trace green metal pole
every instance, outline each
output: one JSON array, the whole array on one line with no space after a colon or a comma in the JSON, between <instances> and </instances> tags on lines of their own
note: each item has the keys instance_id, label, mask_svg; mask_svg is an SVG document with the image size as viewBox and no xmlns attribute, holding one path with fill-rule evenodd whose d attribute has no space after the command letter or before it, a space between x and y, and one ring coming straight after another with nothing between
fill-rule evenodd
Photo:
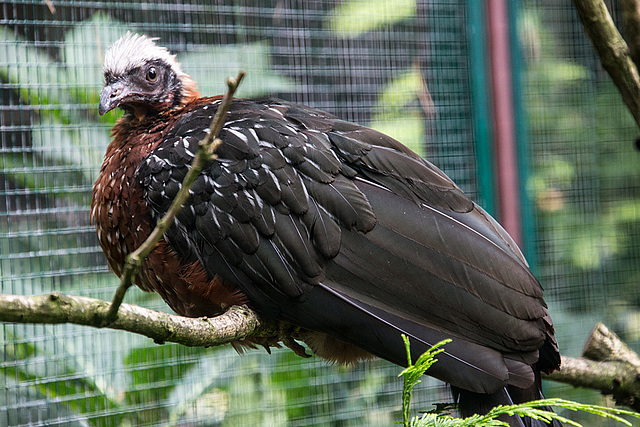
<instances>
[{"instance_id":1,"label":"green metal pole","mask_svg":"<svg viewBox=\"0 0 640 427\"><path fill-rule=\"evenodd\" d=\"M492 216L496 215L495 196L495 169L493 153L492 119L490 105L490 94L488 70L488 56L486 39L485 6L485 1L468 0L468 24L469 32L471 85L472 97L474 132L476 147L478 192L479 200L485 210Z\"/></svg>"},{"instance_id":2,"label":"green metal pole","mask_svg":"<svg viewBox=\"0 0 640 427\"><path fill-rule=\"evenodd\" d=\"M515 120L515 128L517 155L519 166L518 174L521 209L521 219L522 237L521 248L535 275L538 264L536 245L536 216L535 206L527 190L527 185L530 175L530 149L528 133L527 118L523 100L525 88L523 78L525 67L523 55L518 34L519 15L521 8L521 0L512 0L508 2L509 25L509 33L510 39L513 97Z\"/></svg>"}]
</instances>

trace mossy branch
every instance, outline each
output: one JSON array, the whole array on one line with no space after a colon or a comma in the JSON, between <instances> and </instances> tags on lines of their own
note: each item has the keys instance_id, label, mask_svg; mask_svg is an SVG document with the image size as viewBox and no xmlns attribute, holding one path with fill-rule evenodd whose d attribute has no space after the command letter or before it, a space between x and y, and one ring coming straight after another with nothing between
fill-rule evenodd
<instances>
[{"instance_id":1,"label":"mossy branch","mask_svg":"<svg viewBox=\"0 0 640 427\"><path fill-rule=\"evenodd\" d=\"M625 40L629 46L631 57L637 68L640 63L640 1L636 0L622 0L621 5L623 20Z\"/></svg>"},{"instance_id":2,"label":"mossy branch","mask_svg":"<svg viewBox=\"0 0 640 427\"><path fill-rule=\"evenodd\" d=\"M250 308L243 306L234 306L222 315L211 318L189 318L156 311L129 304L121 304L117 318L107 327L111 329L122 330L146 336L152 339L157 343L172 342L190 346L217 346L248 337L267 337L278 336L278 326L276 322L262 319ZM9 295L0 295L0 321L5 322L49 324L68 323L102 328L104 317L111 307L109 302L97 299L73 296L57 293L52 293L47 295L31 296Z\"/></svg>"},{"instance_id":3,"label":"mossy branch","mask_svg":"<svg viewBox=\"0 0 640 427\"><path fill-rule=\"evenodd\" d=\"M146 336L158 343L173 342L191 346L209 346L220 345L249 337L282 337L282 326L273 321L261 318L252 310L246 307L233 307L221 316L210 318L188 318L159 312L123 303L117 317L107 328L126 331ZM582 357L562 357L562 369L544 377L547 379L580 387L598 390L606 395L612 395L618 404L626 406L640 412L640 358L603 324L598 323L587 343ZM43 324L69 323L104 328L103 320L112 305L108 302L90 298L70 296L58 293L36 296L0 295L0 322Z\"/></svg>"},{"instance_id":4,"label":"mossy branch","mask_svg":"<svg viewBox=\"0 0 640 427\"><path fill-rule=\"evenodd\" d=\"M561 370L546 376L544 378L580 387L598 390L605 395L612 395L617 404L627 406L640 413L640 357L632 350L613 332L602 323L598 323L595 327L584 348L582 357L577 358L569 357L562 357L562 365Z\"/></svg>"},{"instance_id":5,"label":"mossy branch","mask_svg":"<svg viewBox=\"0 0 640 427\"><path fill-rule=\"evenodd\" d=\"M120 283L116 291L108 312L104 318L104 325L107 325L115 320L120 306L128 289L132 284L133 277L137 274L145 258L150 254L169 227L189 196L189 190L201 172L206 163L216 158L215 152L222 141L217 136L223 125L232 102L234 94L245 75L244 71L240 71L236 78L228 78L226 82L228 89L222 100L210 125L209 132L205 138L201 141L190 168L184 179L180 190L177 194L165 215L157 222L156 226L145 242L132 253L127 256Z\"/></svg>"},{"instance_id":6,"label":"mossy branch","mask_svg":"<svg viewBox=\"0 0 640 427\"><path fill-rule=\"evenodd\" d=\"M636 64L632 58L632 52L637 51L638 40L632 43L633 51L629 47L615 26L603 0L572 0L583 24L586 33L591 40L603 66L607 71L618 88L624 101L639 127L640 127L640 77ZM627 16L633 17L633 12L629 6ZM639 23L636 23L634 28L638 28Z\"/></svg>"}]
</instances>

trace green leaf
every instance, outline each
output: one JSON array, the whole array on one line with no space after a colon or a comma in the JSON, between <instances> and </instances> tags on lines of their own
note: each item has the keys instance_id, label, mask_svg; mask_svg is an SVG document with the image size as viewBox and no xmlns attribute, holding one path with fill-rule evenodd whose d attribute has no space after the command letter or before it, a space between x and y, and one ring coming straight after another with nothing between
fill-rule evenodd
<instances>
[{"instance_id":1,"label":"green leaf","mask_svg":"<svg viewBox=\"0 0 640 427\"><path fill-rule=\"evenodd\" d=\"M217 95L226 92L225 79L230 76L235 77L242 69L247 73L237 92L237 97L252 97L271 94L275 92L284 92L293 91L295 87L293 82L273 71L269 44L261 42L247 44L209 46L204 48L198 48L180 55L179 59L183 66L183 70L197 82L202 94L206 96Z\"/></svg>"},{"instance_id":2,"label":"green leaf","mask_svg":"<svg viewBox=\"0 0 640 427\"><path fill-rule=\"evenodd\" d=\"M0 66L0 78L14 86L23 102L31 105L70 104L70 99L62 89L67 85L68 77L64 65L56 62L31 42L17 35L6 26L0 26Z\"/></svg>"},{"instance_id":3,"label":"green leaf","mask_svg":"<svg viewBox=\"0 0 640 427\"><path fill-rule=\"evenodd\" d=\"M378 99L378 104L381 108L384 106L386 110L401 109L411 102L417 99L418 95L425 90L425 86L424 77L418 68L414 68L404 72L398 76L385 86Z\"/></svg>"},{"instance_id":4,"label":"green leaf","mask_svg":"<svg viewBox=\"0 0 640 427\"><path fill-rule=\"evenodd\" d=\"M414 68L402 73L386 85L380 93L374 115L369 125L370 127L388 135L401 142L421 156L425 155L424 139L426 130L425 119L420 109L414 105L421 95L428 94L422 74L418 69Z\"/></svg>"},{"instance_id":5,"label":"green leaf","mask_svg":"<svg viewBox=\"0 0 640 427\"><path fill-rule=\"evenodd\" d=\"M226 378L229 371L236 369L238 364L242 364L234 350L228 347L220 347L206 351L197 361L192 368L183 376L170 393L166 401L171 410L168 417L169 423L176 426L182 418L190 418L190 413L196 411L199 416L204 416L213 423L220 423L225 417L230 405L230 397L228 391L223 389L227 384Z\"/></svg>"},{"instance_id":6,"label":"green leaf","mask_svg":"<svg viewBox=\"0 0 640 427\"><path fill-rule=\"evenodd\" d=\"M231 398L228 411L223 426L251 426L255 425L274 426L286 425L287 419L287 392L273 383L273 377L269 374L274 368L275 357L245 359L237 371L237 374L230 378L228 391ZM268 368L263 365L267 364Z\"/></svg>"},{"instance_id":7,"label":"green leaf","mask_svg":"<svg viewBox=\"0 0 640 427\"><path fill-rule=\"evenodd\" d=\"M83 359L86 361L85 353L76 351L72 348L75 338L68 339L50 340L38 346L30 344L3 346L10 353L0 354L4 360L13 362L4 366L2 370L5 380L20 382L22 388L29 388L39 395L55 402L59 400L74 414L84 414L97 425L120 425L123 417L118 410L119 405L114 393L109 392L107 384L87 363L76 363ZM21 331L17 334L9 334L6 330L2 339L12 342L32 342L33 329L25 325L15 325ZM111 412L111 416L92 419L92 414ZM55 359L61 357L64 363L43 363L42 360ZM43 326L47 333L53 335L53 327ZM71 335L76 337L77 331Z\"/></svg>"},{"instance_id":8,"label":"green leaf","mask_svg":"<svg viewBox=\"0 0 640 427\"><path fill-rule=\"evenodd\" d=\"M328 27L341 37L348 38L354 38L364 33L383 27L388 26L397 22L415 16L417 8L415 0L349 0L332 10L328 19Z\"/></svg>"},{"instance_id":9,"label":"green leaf","mask_svg":"<svg viewBox=\"0 0 640 427\"><path fill-rule=\"evenodd\" d=\"M586 67L566 61L558 60L541 63L531 67L529 72L536 74L535 78L540 81L547 82L554 85L573 85L582 83L589 78L589 72Z\"/></svg>"},{"instance_id":10,"label":"green leaf","mask_svg":"<svg viewBox=\"0 0 640 427\"><path fill-rule=\"evenodd\" d=\"M103 13L97 13L88 20L79 23L66 33L61 57L66 64L72 94L78 102L97 106L101 89L104 83L102 68L105 52L115 41L132 29L123 23L112 20L109 16Z\"/></svg>"},{"instance_id":11,"label":"green leaf","mask_svg":"<svg viewBox=\"0 0 640 427\"><path fill-rule=\"evenodd\" d=\"M130 377L132 385L127 392L126 398L133 406L143 404L150 409L138 411L138 417L146 423L155 423L168 419L169 415L168 411L163 404L174 388L180 381L196 364L199 356L205 353L206 349L198 347L188 347L170 343L162 345L146 345L134 349L125 357L124 364ZM164 409L159 410L158 406Z\"/></svg>"},{"instance_id":12,"label":"green leaf","mask_svg":"<svg viewBox=\"0 0 640 427\"><path fill-rule=\"evenodd\" d=\"M49 162L60 164L73 165L73 170L82 173L82 179L77 184L91 185L95 179L97 171L102 163L105 152L110 140L108 128L97 123L78 118L74 125L64 125L48 117L43 117L40 122L32 127L32 147Z\"/></svg>"},{"instance_id":13,"label":"green leaf","mask_svg":"<svg viewBox=\"0 0 640 427\"><path fill-rule=\"evenodd\" d=\"M410 418L410 406L412 390L419 383L422 376L437 360L434 356L445 350L441 346L451 341L450 339L444 340L431 347L428 351L422 354L415 363L412 364L409 338L403 334L402 338L405 344L408 362L408 367L398 375L404 377L403 396L403 423L405 427L473 427L488 427L509 426L506 422L498 420L501 415L527 417L549 423L553 420L558 420L566 425L581 427L581 424L549 411L539 408L544 407L555 407L575 411L581 411L617 421L626 425L631 426L630 422L619 415L624 415L640 419L640 414L631 411L594 405L583 404L562 399L544 399L526 402L515 405L497 406L484 415L474 415L463 419L432 411L416 417Z\"/></svg>"},{"instance_id":14,"label":"green leaf","mask_svg":"<svg viewBox=\"0 0 640 427\"><path fill-rule=\"evenodd\" d=\"M104 151L109 141L108 130L89 121L78 106L78 100L69 95L78 94L77 87L71 83L78 77L77 69L81 68L86 71L83 75L96 71L91 61L85 70L78 59L77 67L68 69L66 64L54 61L32 43L16 35L4 26L0 26L0 51L4 56L4 61L0 63L0 77L8 82L19 95L23 102L37 107L37 115L32 127L32 143L34 150L48 161L60 164L72 164L82 171L84 184L92 184L95 171L101 164ZM81 99L98 99L99 87L91 87L92 95L82 94ZM30 188L41 190L32 179L22 177L26 183L35 186ZM101 72L98 68L96 76L101 79ZM72 37L70 42L74 43L79 42ZM79 22L78 26L85 25Z\"/></svg>"},{"instance_id":15,"label":"green leaf","mask_svg":"<svg viewBox=\"0 0 640 427\"><path fill-rule=\"evenodd\" d=\"M78 203L82 203L86 198L86 187L82 188L83 178L82 173L78 170L66 167L62 164L54 165L48 170L35 171L43 162L42 157L32 152L0 152L0 171L6 176L10 177L18 188L27 188L33 190L32 194L47 195L54 195L58 197L64 196L73 200Z\"/></svg>"},{"instance_id":16,"label":"green leaf","mask_svg":"<svg viewBox=\"0 0 640 427\"><path fill-rule=\"evenodd\" d=\"M424 117L417 112L413 112L403 115L399 113L390 117L381 118L377 116L373 121L369 123L369 127L379 131L399 141L421 156L425 155L424 137L426 129Z\"/></svg>"}]
</instances>

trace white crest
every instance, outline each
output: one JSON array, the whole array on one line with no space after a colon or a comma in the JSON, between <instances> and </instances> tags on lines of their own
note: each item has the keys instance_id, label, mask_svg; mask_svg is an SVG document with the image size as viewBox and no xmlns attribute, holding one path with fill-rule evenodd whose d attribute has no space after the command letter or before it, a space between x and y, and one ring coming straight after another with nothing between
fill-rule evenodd
<instances>
[{"instance_id":1,"label":"white crest","mask_svg":"<svg viewBox=\"0 0 640 427\"><path fill-rule=\"evenodd\" d=\"M182 77L184 74L175 56L170 53L167 48L158 46L155 42L158 38L152 38L145 35L133 34L127 31L127 34L116 41L108 50L105 55L103 70L105 74L122 75L135 68L140 67L152 60L161 60L168 64L174 71L178 77Z\"/></svg>"}]
</instances>

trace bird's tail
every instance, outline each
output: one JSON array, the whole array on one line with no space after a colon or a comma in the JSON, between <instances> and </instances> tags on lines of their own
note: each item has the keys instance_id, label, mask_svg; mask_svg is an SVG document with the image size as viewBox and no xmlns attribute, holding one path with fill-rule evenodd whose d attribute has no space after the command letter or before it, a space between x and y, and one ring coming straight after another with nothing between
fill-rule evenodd
<instances>
[{"instance_id":1,"label":"bird's tail","mask_svg":"<svg viewBox=\"0 0 640 427\"><path fill-rule=\"evenodd\" d=\"M458 403L460 413L464 418L476 414L485 414L495 407L500 405L507 406L545 398L540 390L540 382L538 374L536 380L532 386L527 389L523 389L511 386L506 387L492 394L484 394L476 393L452 387L452 392ZM543 421L530 418L514 416L508 417L499 417L499 420L506 422L512 427L563 427L559 420L553 420L550 425ZM545 406L538 409L554 412L551 407Z\"/></svg>"}]
</instances>

